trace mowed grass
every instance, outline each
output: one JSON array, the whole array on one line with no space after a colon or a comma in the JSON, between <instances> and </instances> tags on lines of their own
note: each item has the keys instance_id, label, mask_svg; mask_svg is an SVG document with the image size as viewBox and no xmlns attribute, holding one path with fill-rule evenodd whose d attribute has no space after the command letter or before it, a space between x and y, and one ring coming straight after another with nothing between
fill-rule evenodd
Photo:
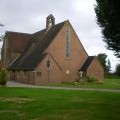
<instances>
[{"instance_id":1,"label":"mowed grass","mask_svg":"<svg viewBox=\"0 0 120 120\"><path fill-rule=\"evenodd\" d=\"M53 84L50 86L59 86L63 87L61 86L66 87L71 87L86 88L93 88L108 89L120 89L120 77L108 77L110 78L105 78L102 83L92 83L84 82L75 84L77 83L75 82L69 82L63 83Z\"/></svg>"},{"instance_id":2,"label":"mowed grass","mask_svg":"<svg viewBox=\"0 0 120 120\"><path fill-rule=\"evenodd\" d=\"M16 88L0 87L0 120L120 120L120 93L107 92L83 91L62 90L38 89L40 88Z\"/></svg>"}]
</instances>

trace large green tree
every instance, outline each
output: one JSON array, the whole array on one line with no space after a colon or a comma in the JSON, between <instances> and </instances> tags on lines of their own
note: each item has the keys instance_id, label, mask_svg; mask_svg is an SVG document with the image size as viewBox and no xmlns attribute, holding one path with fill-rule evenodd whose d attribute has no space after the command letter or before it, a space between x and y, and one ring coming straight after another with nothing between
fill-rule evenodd
<instances>
[{"instance_id":1,"label":"large green tree","mask_svg":"<svg viewBox=\"0 0 120 120\"><path fill-rule=\"evenodd\" d=\"M108 58L108 56L104 53L100 53L100 55L99 53L97 57L104 69L106 75L109 74L111 67L110 60L106 58Z\"/></svg>"},{"instance_id":2,"label":"large green tree","mask_svg":"<svg viewBox=\"0 0 120 120\"><path fill-rule=\"evenodd\" d=\"M120 1L118 0L96 0L96 4L97 3L95 7L95 11L98 25L102 28L103 41L104 40L107 44L107 49L112 50L113 50L115 54L119 59L120 57Z\"/></svg>"},{"instance_id":3,"label":"large green tree","mask_svg":"<svg viewBox=\"0 0 120 120\"><path fill-rule=\"evenodd\" d=\"M117 63L116 68L115 74L120 77L120 64L118 64Z\"/></svg>"}]
</instances>

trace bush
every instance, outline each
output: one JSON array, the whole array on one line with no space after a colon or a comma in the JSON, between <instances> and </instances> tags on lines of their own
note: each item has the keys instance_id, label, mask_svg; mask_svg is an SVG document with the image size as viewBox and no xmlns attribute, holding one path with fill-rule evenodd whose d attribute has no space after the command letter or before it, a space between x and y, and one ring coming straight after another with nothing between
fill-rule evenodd
<instances>
[{"instance_id":1,"label":"bush","mask_svg":"<svg viewBox=\"0 0 120 120\"><path fill-rule=\"evenodd\" d=\"M7 73L5 69L1 69L0 74L0 85L5 86L7 81Z\"/></svg>"},{"instance_id":2,"label":"bush","mask_svg":"<svg viewBox=\"0 0 120 120\"><path fill-rule=\"evenodd\" d=\"M120 77L120 64L118 64L117 66L116 64L116 69L115 74Z\"/></svg>"},{"instance_id":3,"label":"bush","mask_svg":"<svg viewBox=\"0 0 120 120\"><path fill-rule=\"evenodd\" d=\"M97 82L98 80L97 79L93 77L88 76L85 78L86 82Z\"/></svg>"}]
</instances>

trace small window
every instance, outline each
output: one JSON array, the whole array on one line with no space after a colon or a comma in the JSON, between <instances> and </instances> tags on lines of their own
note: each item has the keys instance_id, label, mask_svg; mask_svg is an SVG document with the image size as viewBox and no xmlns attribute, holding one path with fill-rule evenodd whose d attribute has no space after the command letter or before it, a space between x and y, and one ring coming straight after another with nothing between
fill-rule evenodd
<instances>
[{"instance_id":1,"label":"small window","mask_svg":"<svg viewBox=\"0 0 120 120\"><path fill-rule=\"evenodd\" d=\"M41 76L41 72L37 72L37 76Z\"/></svg>"},{"instance_id":2,"label":"small window","mask_svg":"<svg viewBox=\"0 0 120 120\"><path fill-rule=\"evenodd\" d=\"M46 65L49 70L51 66L51 64L50 60L47 60Z\"/></svg>"}]
</instances>

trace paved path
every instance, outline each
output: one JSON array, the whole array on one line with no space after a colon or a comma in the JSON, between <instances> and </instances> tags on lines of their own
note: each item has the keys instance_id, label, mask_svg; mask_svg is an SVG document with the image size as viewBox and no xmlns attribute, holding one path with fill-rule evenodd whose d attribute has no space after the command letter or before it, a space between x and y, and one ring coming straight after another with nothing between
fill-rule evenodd
<instances>
[{"instance_id":1,"label":"paved path","mask_svg":"<svg viewBox=\"0 0 120 120\"><path fill-rule=\"evenodd\" d=\"M105 89L91 88L81 88L69 87L65 87L51 86L38 86L34 85L24 84L13 81L8 81L7 84L8 87L23 87L34 88L38 88L51 89L55 89L68 90L76 90L89 91L100 91L109 92L113 92L120 93L120 90L109 89Z\"/></svg>"}]
</instances>

